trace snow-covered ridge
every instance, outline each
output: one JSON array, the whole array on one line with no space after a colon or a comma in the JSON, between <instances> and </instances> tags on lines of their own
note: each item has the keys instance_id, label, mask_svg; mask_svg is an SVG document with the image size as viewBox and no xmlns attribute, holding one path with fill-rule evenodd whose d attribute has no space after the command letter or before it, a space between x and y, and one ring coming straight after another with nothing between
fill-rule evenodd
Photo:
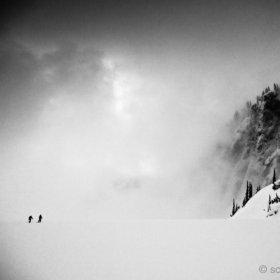
<instances>
[{"instance_id":1,"label":"snow-covered ridge","mask_svg":"<svg viewBox=\"0 0 280 280\"><path fill-rule=\"evenodd\" d=\"M276 218L280 218L280 179L274 183L276 184L271 184L263 188L258 192L247 202L245 206L239 209L232 218L237 219L255 219Z\"/></svg>"}]
</instances>

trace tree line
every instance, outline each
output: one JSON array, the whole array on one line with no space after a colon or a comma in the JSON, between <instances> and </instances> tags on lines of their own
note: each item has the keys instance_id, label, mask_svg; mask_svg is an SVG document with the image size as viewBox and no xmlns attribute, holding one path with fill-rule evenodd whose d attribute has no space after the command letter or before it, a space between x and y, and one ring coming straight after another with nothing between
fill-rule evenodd
<instances>
[{"instance_id":1,"label":"tree line","mask_svg":"<svg viewBox=\"0 0 280 280\"><path fill-rule=\"evenodd\" d=\"M247 181L246 191L242 202L242 207L244 207L253 196L253 186L251 182ZM236 202L234 198L233 199L233 204L230 216L234 216L236 212L240 209L240 206ZM273 200L269 194L268 210L269 212L271 208L270 206L271 204L280 202L280 199L276 193L276 196ZM275 169L274 169L272 181L273 186L272 187L274 191L280 187L276 184L276 173ZM260 191L261 190L261 186L258 186L256 189L256 193Z\"/></svg>"}]
</instances>

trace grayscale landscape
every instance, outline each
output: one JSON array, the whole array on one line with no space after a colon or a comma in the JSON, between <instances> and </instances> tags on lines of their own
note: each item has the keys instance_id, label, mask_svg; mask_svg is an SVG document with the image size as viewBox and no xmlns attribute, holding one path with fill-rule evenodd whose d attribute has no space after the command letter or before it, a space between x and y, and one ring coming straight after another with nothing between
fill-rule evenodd
<instances>
[{"instance_id":1,"label":"grayscale landscape","mask_svg":"<svg viewBox=\"0 0 280 280\"><path fill-rule=\"evenodd\" d=\"M280 254L276 247L279 241L280 177L280 2L275 0L221 1L216 0L156 1L118 1L28 0L19 2L3 0L0 5L0 267L0 279L7 280L80 280L233 279L274 279L280 272Z\"/></svg>"}]
</instances>

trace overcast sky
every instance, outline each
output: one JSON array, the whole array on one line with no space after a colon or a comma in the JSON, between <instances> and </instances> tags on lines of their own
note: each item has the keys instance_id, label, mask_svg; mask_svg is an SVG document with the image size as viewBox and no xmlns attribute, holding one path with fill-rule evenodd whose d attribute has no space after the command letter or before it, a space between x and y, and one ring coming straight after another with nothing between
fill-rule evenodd
<instances>
[{"instance_id":1,"label":"overcast sky","mask_svg":"<svg viewBox=\"0 0 280 280\"><path fill-rule=\"evenodd\" d=\"M266 86L279 81L280 21L280 1L66 1L51 1L27 1L21 5L1 4L0 37L0 199L1 219L23 219L28 215L41 213L53 219L72 219L75 215L81 218L165 218L210 217L223 215L229 201L220 204L220 185L207 170L199 168L201 159L207 155L217 140L223 137L222 128L236 110L248 99L253 98ZM201 182L202 177L212 178L206 184Z\"/></svg>"}]
</instances>

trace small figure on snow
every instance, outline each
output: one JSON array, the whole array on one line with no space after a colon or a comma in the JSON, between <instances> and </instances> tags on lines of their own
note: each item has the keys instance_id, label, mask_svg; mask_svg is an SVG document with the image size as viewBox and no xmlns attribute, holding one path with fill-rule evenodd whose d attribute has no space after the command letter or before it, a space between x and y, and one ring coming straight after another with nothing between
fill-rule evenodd
<instances>
[{"instance_id":1,"label":"small figure on snow","mask_svg":"<svg viewBox=\"0 0 280 280\"><path fill-rule=\"evenodd\" d=\"M30 224L33 218L31 215L28 217L28 221Z\"/></svg>"},{"instance_id":2,"label":"small figure on snow","mask_svg":"<svg viewBox=\"0 0 280 280\"><path fill-rule=\"evenodd\" d=\"M37 224L38 223L41 223L42 219L43 218L41 214L40 213L38 220Z\"/></svg>"}]
</instances>

